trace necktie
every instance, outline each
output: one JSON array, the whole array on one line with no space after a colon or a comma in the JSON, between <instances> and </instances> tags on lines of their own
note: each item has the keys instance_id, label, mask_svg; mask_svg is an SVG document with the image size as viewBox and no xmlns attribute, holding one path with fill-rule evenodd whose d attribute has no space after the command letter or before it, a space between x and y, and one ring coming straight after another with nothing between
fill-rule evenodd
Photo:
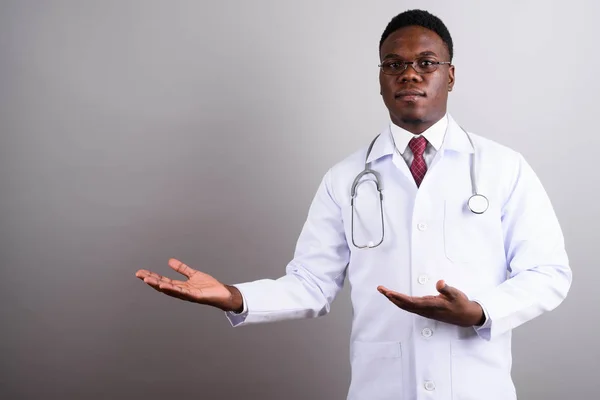
<instances>
[{"instance_id":1,"label":"necktie","mask_svg":"<svg viewBox=\"0 0 600 400\"><path fill-rule=\"evenodd\" d=\"M427 140L422 136L412 138L409 142L409 146L414 156L413 160L410 167L410 170L413 176L418 187L419 187L425 175L427 168L423 155L427 144Z\"/></svg>"}]
</instances>

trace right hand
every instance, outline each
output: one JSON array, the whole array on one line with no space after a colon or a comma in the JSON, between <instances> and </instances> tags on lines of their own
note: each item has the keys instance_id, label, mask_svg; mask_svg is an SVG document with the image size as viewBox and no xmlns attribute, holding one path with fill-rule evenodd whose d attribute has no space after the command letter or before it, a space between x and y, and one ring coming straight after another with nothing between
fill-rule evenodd
<instances>
[{"instance_id":1,"label":"right hand","mask_svg":"<svg viewBox=\"0 0 600 400\"><path fill-rule=\"evenodd\" d=\"M241 294L237 288L223 284L211 276L202 272L193 269L181 262L175 259L170 259L168 264L171 268L187 277L188 281L173 280L142 268L136 272L136 276L158 291L173 297L192 302L209 305L219 308L224 311L230 311L241 312L243 308L243 300Z\"/></svg>"}]
</instances>

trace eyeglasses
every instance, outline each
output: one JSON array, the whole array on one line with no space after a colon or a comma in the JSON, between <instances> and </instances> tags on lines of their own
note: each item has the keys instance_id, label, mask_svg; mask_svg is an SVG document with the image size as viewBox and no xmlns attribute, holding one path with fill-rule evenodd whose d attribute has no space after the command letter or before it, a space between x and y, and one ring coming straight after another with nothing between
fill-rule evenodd
<instances>
[{"instance_id":1,"label":"eyeglasses","mask_svg":"<svg viewBox=\"0 0 600 400\"><path fill-rule=\"evenodd\" d=\"M452 64L449 62L435 61L429 58L420 58L414 61L405 61L394 59L385 60L380 64L378 65L383 73L389 75L400 75L411 65L417 73L422 74L430 73L436 71L441 64Z\"/></svg>"}]
</instances>

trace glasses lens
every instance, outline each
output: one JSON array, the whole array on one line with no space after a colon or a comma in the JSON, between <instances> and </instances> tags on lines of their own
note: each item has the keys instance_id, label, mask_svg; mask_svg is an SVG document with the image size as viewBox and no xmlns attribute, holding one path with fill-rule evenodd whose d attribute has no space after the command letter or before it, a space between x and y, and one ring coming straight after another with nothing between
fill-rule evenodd
<instances>
[{"instance_id":1,"label":"glasses lens","mask_svg":"<svg viewBox=\"0 0 600 400\"><path fill-rule=\"evenodd\" d=\"M381 66L383 73L390 75L396 75L400 74L404 71L406 67L404 63L402 61L392 60L387 60L382 63Z\"/></svg>"},{"instance_id":2,"label":"glasses lens","mask_svg":"<svg viewBox=\"0 0 600 400\"><path fill-rule=\"evenodd\" d=\"M416 59L414 62L408 62L397 60L387 60L382 63L381 66L383 73L390 75L398 75L403 73L407 69L409 65L413 67L417 73L421 74L425 74L433 72L437 70L440 65L434 60L426 58Z\"/></svg>"},{"instance_id":3,"label":"glasses lens","mask_svg":"<svg viewBox=\"0 0 600 400\"><path fill-rule=\"evenodd\" d=\"M424 58L426 59L417 59L413 65L418 73L429 73L433 72L438 68L438 64L434 60L428 59Z\"/></svg>"}]
</instances>

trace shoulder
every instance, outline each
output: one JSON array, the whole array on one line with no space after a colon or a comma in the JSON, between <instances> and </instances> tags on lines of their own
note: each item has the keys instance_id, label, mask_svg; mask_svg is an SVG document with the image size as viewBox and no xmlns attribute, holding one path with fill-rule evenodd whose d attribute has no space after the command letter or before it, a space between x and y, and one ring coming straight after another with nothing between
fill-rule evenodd
<instances>
[{"instance_id":1,"label":"shoulder","mask_svg":"<svg viewBox=\"0 0 600 400\"><path fill-rule=\"evenodd\" d=\"M368 145L366 145L354 151L350 154L334 163L329 170L332 175L338 178L354 172L359 172L364 168L366 161L366 157L367 153Z\"/></svg>"},{"instance_id":2,"label":"shoulder","mask_svg":"<svg viewBox=\"0 0 600 400\"><path fill-rule=\"evenodd\" d=\"M514 149L506 145L493 140L474 132L468 132L471 137L478 152L485 153L485 155L497 158L497 159L516 160L522 157L520 153Z\"/></svg>"},{"instance_id":3,"label":"shoulder","mask_svg":"<svg viewBox=\"0 0 600 400\"><path fill-rule=\"evenodd\" d=\"M493 170L499 175L508 175L515 177L526 162L522 154L518 151L506 145L473 132L468 132L473 142L478 164L485 168Z\"/></svg>"},{"instance_id":4,"label":"shoulder","mask_svg":"<svg viewBox=\"0 0 600 400\"><path fill-rule=\"evenodd\" d=\"M480 135L469 132L473 141L477 157L477 166L486 181L493 184L504 205L512 197L517 187L521 187L524 191L541 189L541 183L535 172L522 153L508 146Z\"/></svg>"},{"instance_id":5,"label":"shoulder","mask_svg":"<svg viewBox=\"0 0 600 400\"><path fill-rule=\"evenodd\" d=\"M325 187L332 197L340 205L349 202L349 194L353 183L355 179L365 168L367 153L370 146L370 141L336 162L327 170L322 182Z\"/></svg>"}]
</instances>

